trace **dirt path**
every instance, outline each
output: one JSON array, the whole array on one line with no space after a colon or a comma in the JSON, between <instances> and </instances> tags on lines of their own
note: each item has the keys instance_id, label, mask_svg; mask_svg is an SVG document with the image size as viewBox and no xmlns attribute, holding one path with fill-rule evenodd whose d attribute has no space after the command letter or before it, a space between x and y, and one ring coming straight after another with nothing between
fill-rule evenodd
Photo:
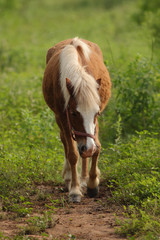
<instances>
[{"instance_id":1,"label":"dirt path","mask_svg":"<svg viewBox=\"0 0 160 240\"><path fill-rule=\"evenodd\" d=\"M55 187L41 185L37 187L39 192L36 196L32 197L33 208L32 215L24 218L13 218L11 213L2 213L8 216L0 218L0 232L2 232L4 236L7 236L13 239L15 235L20 234L21 229L26 228L28 219L36 216L40 216L45 212L43 211L53 210L54 212L52 216L54 224L49 228L45 229L46 237L41 235L45 235L39 232L31 234L31 232L26 232L23 234L30 236L29 240L30 239L47 239L60 240L65 239L69 240L73 239L80 240L82 239L87 240L118 240L123 239L115 234L115 229L116 225L115 220L115 213L120 217L122 216L120 208L109 203L109 194L106 190L105 186L100 186L100 192L98 198L89 198L86 196L83 197L81 203L78 204L68 203L68 194L63 191L63 186L53 186ZM51 198L50 201L46 198L44 202L44 198L48 193ZM52 208L54 204L54 211Z\"/></svg>"}]
</instances>

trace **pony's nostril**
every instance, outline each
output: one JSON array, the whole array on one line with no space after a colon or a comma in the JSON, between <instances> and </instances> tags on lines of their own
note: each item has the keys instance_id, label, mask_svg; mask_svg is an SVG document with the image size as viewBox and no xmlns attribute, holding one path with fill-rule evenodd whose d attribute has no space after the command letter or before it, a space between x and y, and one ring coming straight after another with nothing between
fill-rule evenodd
<instances>
[{"instance_id":1,"label":"pony's nostril","mask_svg":"<svg viewBox=\"0 0 160 240\"><path fill-rule=\"evenodd\" d=\"M82 145L81 150L81 152L83 152L87 150L87 149L86 145Z\"/></svg>"},{"instance_id":2,"label":"pony's nostril","mask_svg":"<svg viewBox=\"0 0 160 240\"><path fill-rule=\"evenodd\" d=\"M87 149L86 145L80 145L82 146L78 146L78 148L80 155L87 150Z\"/></svg>"}]
</instances>

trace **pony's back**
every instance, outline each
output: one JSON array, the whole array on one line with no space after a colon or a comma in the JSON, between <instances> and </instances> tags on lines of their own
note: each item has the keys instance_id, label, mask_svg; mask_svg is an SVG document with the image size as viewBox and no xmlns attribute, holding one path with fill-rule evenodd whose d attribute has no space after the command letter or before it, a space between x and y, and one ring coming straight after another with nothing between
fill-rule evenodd
<instances>
[{"instance_id":1,"label":"pony's back","mask_svg":"<svg viewBox=\"0 0 160 240\"><path fill-rule=\"evenodd\" d=\"M110 97L110 93L111 85L109 74L103 62L103 58L102 53L100 49L96 44L89 41L77 38L65 40L57 44L48 50L46 60L47 64L46 69L44 74L43 85L43 89L44 97L49 107L55 112L63 111L68 101L69 95L68 95L65 83L65 78L67 77L71 78L73 85L77 86L78 76L77 72L82 72L79 74L85 75L84 80L89 78L93 86L93 78L96 84L96 80L101 79L101 85L99 89L99 93L101 104L101 110L102 112ZM77 70L76 67L76 62L77 64ZM81 84L85 87L83 83ZM74 80L77 78L77 81ZM71 76L75 76L74 78Z\"/></svg>"}]
</instances>

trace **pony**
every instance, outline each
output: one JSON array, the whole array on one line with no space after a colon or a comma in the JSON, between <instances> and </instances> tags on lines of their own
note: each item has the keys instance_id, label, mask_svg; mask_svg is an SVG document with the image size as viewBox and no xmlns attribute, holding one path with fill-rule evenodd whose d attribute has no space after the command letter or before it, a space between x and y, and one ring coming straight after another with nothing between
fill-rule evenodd
<instances>
[{"instance_id":1,"label":"pony","mask_svg":"<svg viewBox=\"0 0 160 240\"><path fill-rule=\"evenodd\" d=\"M99 188L98 189L100 173L97 163L101 148L101 145L98 136L99 129L97 116L100 115L106 106L111 95L111 82L108 70L104 64L102 53L98 45L92 42L77 37L72 39L68 39L60 42L48 50L46 58L46 67L43 80L43 93L46 103L55 114L55 118L60 130L60 137L64 147L65 157L63 176L66 188L69 192L69 200L72 202L80 202L83 190L86 186L89 197L94 197L98 194ZM80 181L79 179L77 169L77 163L80 156L82 159L82 167ZM88 173L88 157L92 158L89 174Z\"/></svg>"}]
</instances>

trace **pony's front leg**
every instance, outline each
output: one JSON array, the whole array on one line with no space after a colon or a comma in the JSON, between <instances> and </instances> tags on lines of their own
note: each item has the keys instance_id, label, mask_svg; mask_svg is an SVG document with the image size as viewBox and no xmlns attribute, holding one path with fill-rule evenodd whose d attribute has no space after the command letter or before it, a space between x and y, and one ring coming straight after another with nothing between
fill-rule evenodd
<instances>
[{"instance_id":1,"label":"pony's front leg","mask_svg":"<svg viewBox=\"0 0 160 240\"><path fill-rule=\"evenodd\" d=\"M63 172L63 176L65 183L66 188L69 192L70 200L72 202L80 202L82 194L80 190L80 186L78 178L77 170L77 166L78 158L79 157L76 145L70 137L69 136L68 140L62 132L60 134L62 142L64 146L65 154L65 160Z\"/></svg>"},{"instance_id":2,"label":"pony's front leg","mask_svg":"<svg viewBox=\"0 0 160 240\"><path fill-rule=\"evenodd\" d=\"M88 158L82 158L82 165L81 178L81 182L80 184L81 186L82 191L84 187L85 188L87 185L88 171Z\"/></svg>"},{"instance_id":3,"label":"pony's front leg","mask_svg":"<svg viewBox=\"0 0 160 240\"><path fill-rule=\"evenodd\" d=\"M71 169L70 164L67 158L67 154L68 150L67 152L68 147L67 146L68 144L66 140L62 131L60 133L61 140L63 144L65 152L64 166L63 171L63 178L65 183L66 191L70 191L69 190L71 187L71 180L72 178L71 173Z\"/></svg>"},{"instance_id":4,"label":"pony's front leg","mask_svg":"<svg viewBox=\"0 0 160 240\"><path fill-rule=\"evenodd\" d=\"M99 147L92 157L91 169L90 169L88 182L87 185L87 193L89 197L95 197L98 193L99 189L98 187L99 183L100 171L98 168L98 163L97 165L99 155L100 153L100 147Z\"/></svg>"},{"instance_id":5,"label":"pony's front leg","mask_svg":"<svg viewBox=\"0 0 160 240\"><path fill-rule=\"evenodd\" d=\"M72 202L80 202L81 200L82 193L81 193L80 189L80 185L77 172L77 164L79 155L78 154L77 150L74 149L74 151L70 150L73 148L71 147L70 147L71 149L69 150L68 159L70 163L72 179L71 182L71 187L69 191L69 195L71 203Z\"/></svg>"},{"instance_id":6,"label":"pony's front leg","mask_svg":"<svg viewBox=\"0 0 160 240\"><path fill-rule=\"evenodd\" d=\"M66 124L65 121L63 124L61 121L59 117L57 116L56 115L56 120L58 125L60 128L60 135L62 142L64 146L65 154L65 160L63 172L63 176L65 183L66 187L69 192L70 201L73 202L80 202L82 194L80 190L80 186L78 178L77 169L77 164L79 156L76 144L71 137L68 128L65 128ZM62 116L61 119L63 119Z\"/></svg>"}]
</instances>

